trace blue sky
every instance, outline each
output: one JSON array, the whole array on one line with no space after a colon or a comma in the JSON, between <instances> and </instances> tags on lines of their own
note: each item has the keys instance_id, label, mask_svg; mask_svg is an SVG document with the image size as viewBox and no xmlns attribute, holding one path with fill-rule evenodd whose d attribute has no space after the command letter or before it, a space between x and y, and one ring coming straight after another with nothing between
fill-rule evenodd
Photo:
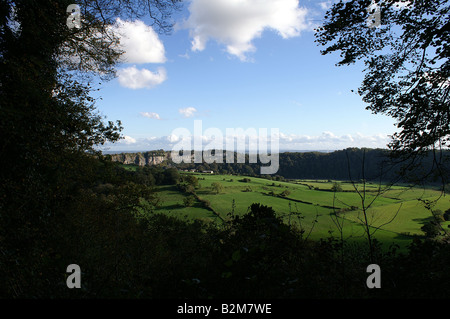
<instances>
[{"instance_id":1,"label":"blue sky","mask_svg":"<svg viewBox=\"0 0 450 319\"><path fill-rule=\"evenodd\" d=\"M363 65L336 67L339 55L322 56L314 38L313 28L320 22L331 1L279 0L189 0L173 18L177 25L170 35L159 35L153 32L148 21L119 21L126 63L118 64L118 77L103 84L98 94L97 109L110 120L119 119L123 122L125 139L118 143L105 145L100 149L112 151L145 151L164 148L169 151L180 137L173 134L176 128L185 128L193 133L195 120L201 120L203 129L216 128L225 133L227 128L278 129L280 150L331 150L349 147L386 147L388 136L395 132L394 120L386 116L376 115L366 110L361 98L355 93L363 78Z\"/></svg>"}]
</instances>

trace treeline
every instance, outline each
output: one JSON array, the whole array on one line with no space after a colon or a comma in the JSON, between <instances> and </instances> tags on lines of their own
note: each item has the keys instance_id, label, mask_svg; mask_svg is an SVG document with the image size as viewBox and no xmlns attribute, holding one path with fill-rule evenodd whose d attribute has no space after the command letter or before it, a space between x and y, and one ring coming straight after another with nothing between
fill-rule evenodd
<instances>
[{"instance_id":1,"label":"treeline","mask_svg":"<svg viewBox=\"0 0 450 319\"><path fill-rule=\"evenodd\" d=\"M357 180L363 179L367 180L405 182L438 182L441 177L448 173L450 166L448 162L448 151L437 154L430 152L419 157L398 156L394 157L391 151L384 149L349 148L347 149L327 153L321 152L284 152L279 154L279 171L275 174L264 177L271 179L316 179ZM224 154L222 163L208 163L204 161L200 163L184 163L176 164L171 162L170 165L182 170L211 171L221 174L231 174L253 176L260 176L260 167L269 164L250 163L249 155L245 154L245 163L238 163L238 154L234 152L234 160L230 163L226 163Z\"/></svg>"},{"instance_id":2,"label":"treeline","mask_svg":"<svg viewBox=\"0 0 450 319\"><path fill-rule=\"evenodd\" d=\"M139 184L144 184L148 186L166 185L170 185L177 184L180 180L180 175L178 169L172 167L150 166L145 166L143 167L137 166L135 170L129 170L117 169L118 173L122 175L122 178L127 179Z\"/></svg>"}]
</instances>

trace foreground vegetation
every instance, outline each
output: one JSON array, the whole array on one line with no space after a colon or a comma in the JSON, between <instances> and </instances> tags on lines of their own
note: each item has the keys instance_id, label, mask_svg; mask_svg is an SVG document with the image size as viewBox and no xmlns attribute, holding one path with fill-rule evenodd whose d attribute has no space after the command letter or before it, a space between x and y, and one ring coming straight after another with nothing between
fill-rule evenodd
<instances>
[{"instance_id":1,"label":"foreground vegetation","mask_svg":"<svg viewBox=\"0 0 450 319\"><path fill-rule=\"evenodd\" d=\"M2 260L0 297L39 298L252 298L339 298L406 297L437 298L448 297L450 245L441 240L433 240L418 236L401 252L395 244L384 248L380 240L373 239L372 252L364 242L358 243L329 232L332 224L325 221L334 210L324 207L332 204L333 192L308 189L312 187L327 188L333 183L305 181L290 183L251 178L245 182L246 177L205 175L197 176L197 186L193 175L181 175L174 169L143 169L152 174L141 174L105 160L87 158L78 167L74 184L59 188L58 208L52 218L28 222L29 216L18 215L8 223L2 214L2 233L8 235L1 238ZM366 267L374 262L382 268L382 289L370 289L366 287ZM82 270L81 289L68 289L65 282L67 277L66 268L69 264L78 264ZM296 202L299 214L291 204L291 215L287 214L290 200L264 193L278 194L286 190L291 191L288 198L297 199L306 191L314 205ZM338 192L337 197L356 205L351 193ZM344 218L356 230L358 224L350 212ZM388 207L393 199L384 196L377 208ZM268 199L273 208L266 204L251 203L260 199ZM405 203L416 195L407 192L404 196ZM322 214L313 225L316 211ZM397 196L401 188L390 191ZM193 195L194 201L182 200ZM215 182L223 187L211 188ZM181 218L185 212L191 218ZM342 183L343 190L350 186Z\"/></svg>"}]
</instances>

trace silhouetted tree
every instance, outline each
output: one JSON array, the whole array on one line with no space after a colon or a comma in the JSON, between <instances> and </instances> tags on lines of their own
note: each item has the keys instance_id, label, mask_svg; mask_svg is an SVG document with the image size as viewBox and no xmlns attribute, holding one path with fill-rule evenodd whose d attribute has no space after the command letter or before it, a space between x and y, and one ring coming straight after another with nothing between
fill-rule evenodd
<instances>
[{"instance_id":1,"label":"silhouetted tree","mask_svg":"<svg viewBox=\"0 0 450 319\"><path fill-rule=\"evenodd\" d=\"M55 254L57 232L69 205L73 203L83 188L91 187L95 180L98 167L104 166L89 155L95 153L95 146L119 140L121 129L121 122L106 121L95 109L95 99L91 96L94 79L106 80L112 78L122 52L118 47L118 37L112 31L111 26L117 17L136 18L148 13L162 30L167 30L171 25L166 19L178 1L166 0L136 1L127 0L97 1L46 0L0 0L0 178L2 182L0 186L0 251L0 272L4 273L6 267L12 281L1 288L16 296L38 296L40 284L47 284L45 278L31 278L32 274L48 271L50 262ZM67 26L67 7L74 2L80 4L81 22L80 28ZM29 284L35 281L34 291L25 291Z\"/></svg>"},{"instance_id":2,"label":"silhouetted tree","mask_svg":"<svg viewBox=\"0 0 450 319\"><path fill-rule=\"evenodd\" d=\"M393 136L389 144L397 161L403 163L403 174L407 174L416 167L422 165L423 155L433 155L433 165L430 170L421 173L416 182L429 177L440 179L443 189L448 180L449 172L443 164L449 159L440 151L449 147L450 121L450 65L449 61L450 51L450 7L447 1L436 0L424 1L407 1L389 0L383 1L358 0L354 1L338 1L327 11L324 22L316 31L316 41L324 47L322 54L339 52L342 59L336 64L340 66L353 64L360 60L364 63L365 77L357 92L368 105L366 108L376 114L385 114L395 119L398 130ZM379 7L380 17L379 26L367 25L372 13L368 10L373 3Z\"/></svg>"},{"instance_id":3,"label":"silhouetted tree","mask_svg":"<svg viewBox=\"0 0 450 319\"><path fill-rule=\"evenodd\" d=\"M380 27L369 27L366 22L369 17L368 9L372 0L358 0L356 1L340 1L332 6L325 16L325 22L317 30L316 37L319 44L326 47L321 54L340 52L342 59L337 65L348 65L362 59L366 67L364 81L358 91L364 102L368 103L367 109L375 113L387 114L397 120L397 127L401 130L394 135L390 146L395 150L419 151L447 146L449 141L450 127L449 109L450 71L449 57L450 7L447 1L436 0L428 1L401 1L395 0L377 1L381 14Z\"/></svg>"}]
</instances>

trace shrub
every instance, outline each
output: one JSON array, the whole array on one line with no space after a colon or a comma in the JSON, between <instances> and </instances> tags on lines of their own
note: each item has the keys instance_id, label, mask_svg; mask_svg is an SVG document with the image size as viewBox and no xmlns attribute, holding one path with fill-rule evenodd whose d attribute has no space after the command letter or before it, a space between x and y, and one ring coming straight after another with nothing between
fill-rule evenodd
<instances>
[{"instance_id":1,"label":"shrub","mask_svg":"<svg viewBox=\"0 0 450 319\"><path fill-rule=\"evenodd\" d=\"M448 209L443 215L445 221L450 221L450 209Z\"/></svg>"},{"instance_id":2,"label":"shrub","mask_svg":"<svg viewBox=\"0 0 450 319\"><path fill-rule=\"evenodd\" d=\"M439 226L436 222L432 221L431 222L427 222L424 226L421 227L421 230L426 234L424 235L428 238L433 238L437 237L440 233Z\"/></svg>"},{"instance_id":3,"label":"shrub","mask_svg":"<svg viewBox=\"0 0 450 319\"><path fill-rule=\"evenodd\" d=\"M290 191L289 190L285 190L279 194L281 195L279 196L285 197L290 195Z\"/></svg>"},{"instance_id":4,"label":"shrub","mask_svg":"<svg viewBox=\"0 0 450 319\"><path fill-rule=\"evenodd\" d=\"M184 206L189 207L190 207L194 204L195 200L195 197L191 195L186 197L183 200L183 202Z\"/></svg>"},{"instance_id":5,"label":"shrub","mask_svg":"<svg viewBox=\"0 0 450 319\"><path fill-rule=\"evenodd\" d=\"M220 193L223 189L223 187L220 183L216 182L213 182L211 185L211 186L213 190L216 194Z\"/></svg>"},{"instance_id":6,"label":"shrub","mask_svg":"<svg viewBox=\"0 0 450 319\"><path fill-rule=\"evenodd\" d=\"M436 222L440 223L445 221L444 215L442 211L438 209L434 211L433 212L433 216Z\"/></svg>"}]
</instances>

